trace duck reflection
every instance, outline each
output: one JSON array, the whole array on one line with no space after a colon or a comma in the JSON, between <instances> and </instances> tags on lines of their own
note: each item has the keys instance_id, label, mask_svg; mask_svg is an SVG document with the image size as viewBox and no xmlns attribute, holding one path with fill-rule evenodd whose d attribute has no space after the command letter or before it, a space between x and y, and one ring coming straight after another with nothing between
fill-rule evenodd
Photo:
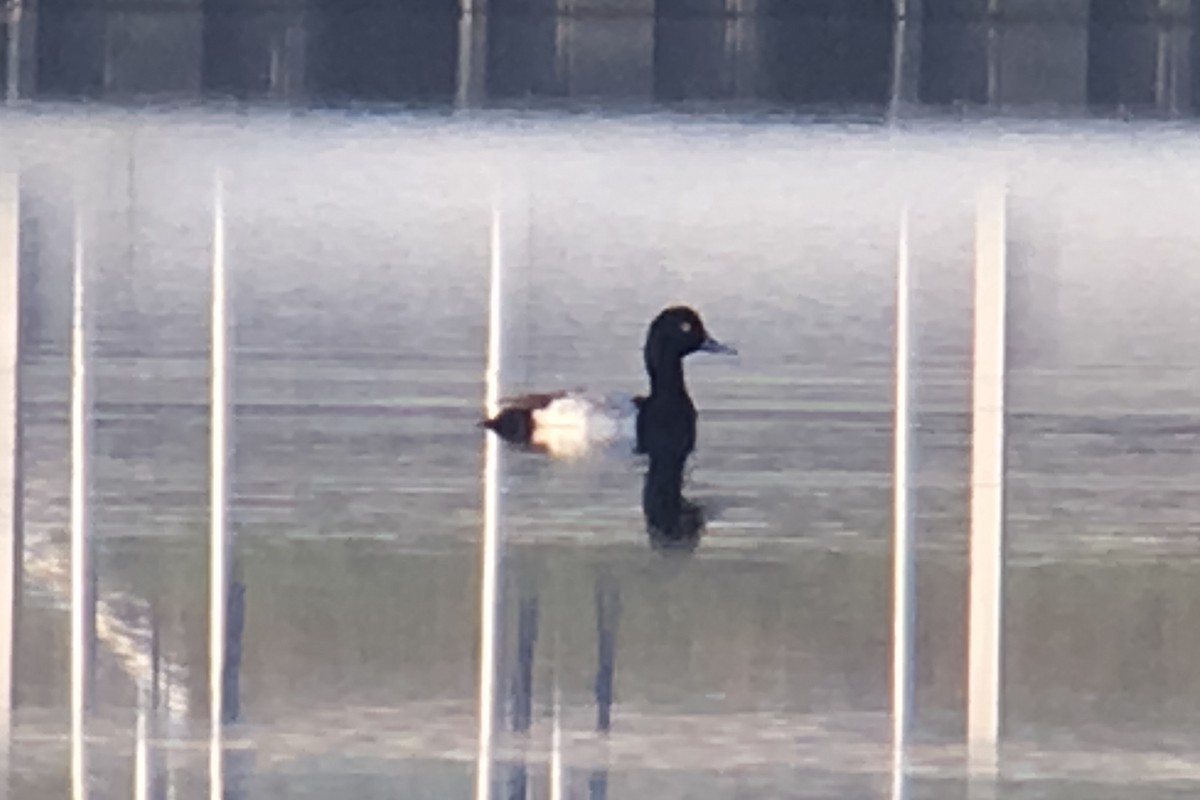
<instances>
[{"instance_id":1,"label":"duck reflection","mask_svg":"<svg viewBox=\"0 0 1200 800\"><path fill-rule=\"evenodd\" d=\"M541 622L538 580L530 572L518 570L516 591L515 640L508 663L500 667L500 683L507 687L507 696L498 698L498 709L507 721L509 730L524 737L530 735L534 716L534 668ZM596 633L596 665L593 686L596 718L595 733L606 739L611 729L618 628L621 611L620 585L607 569L601 568L593 574L593 585ZM491 788L494 796L514 800L526 800L530 795L530 767L523 756L506 763ZM588 798L607 798L608 770L602 766L587 771ZM571 784L572 772L569 768L563 777L567 785Z\"/></svg>"},{"instance_id":2,"label":"duck reflection","mask_svg":"<svg viewBox=\"0 0 1200 800\"><path fill-rule=\"evenodd\" d=\"M642 505L648 535L653 549L664 552L693 552L699 543L705 524L705 516L702 507L686 498L682 491L686 461L686 456L681 458L674 454L658 455L650 453L649 463L644 479Z\"/></svg>"}]
</instances>

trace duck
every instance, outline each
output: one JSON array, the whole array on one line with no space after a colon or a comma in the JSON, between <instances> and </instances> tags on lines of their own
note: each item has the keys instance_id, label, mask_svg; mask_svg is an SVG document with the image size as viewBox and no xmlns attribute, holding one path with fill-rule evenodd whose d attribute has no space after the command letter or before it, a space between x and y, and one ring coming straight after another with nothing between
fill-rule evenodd
<instances>
[{"instance_id":1,"label":"duck","mask_svg":"<svg viewBox=\"0 0 1200 800\"><path fill-rule=\"evenodd\" d=\"M644 364L649 380L649 394L633 396L614 393L598 399L581 390L529 394L503 399L497 413L480 421L480 425L507 442L558 457L572 458L582 456L592 448L621 441L632 442L634 452L681 463L695 447L697 412L684 381L683 359L696 352L736 356L737 350L711 336L697 311L688 306L678 305L665 308L648 325L643 351Z\"/></svg>"}]
</instances>

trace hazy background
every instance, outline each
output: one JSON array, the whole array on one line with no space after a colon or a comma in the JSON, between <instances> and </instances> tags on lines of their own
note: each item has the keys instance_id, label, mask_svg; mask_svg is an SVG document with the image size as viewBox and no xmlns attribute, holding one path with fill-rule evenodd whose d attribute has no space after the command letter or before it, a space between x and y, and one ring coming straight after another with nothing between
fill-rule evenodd
<instances>
[{"instance_id":1,"label":"hazy background","mask_svg":"<svg viewBox=\"0 0 1200 800\"><path fill-rule=\"evenodd\" d=\"M614 797L881 796L887 794L894 279L900 216L907 208L915 283L918 527L915 797L961 797L972 263L977 192L997 179L1009 185L1010 315L1003 797L1180 796L1195 789L1197 503L1191 469L1197 450L1196 270L1200 153L1193 126L1153 105L1127 119L1089 119L1079 104L1024 111L986 100L968 119L872 94L861 109L797 103L641 108L623 96L558 110L537 99L451 113L453 81L430 109L401 109L411 96L356 78L361 108L325 108L312 45L304 92L275 105L195 105L208 83L171 101L90 89L77 94L127 105L25 100L0 112L0 172L20 174L26 563L9 768L10 796L34 798L68 793L68 337L74 220L80 213L93 319L95 378L93 497L99 595L135 643L157 630L159 670L182 691L180 707L155 714L155 792L206 793L209 269L215 180L224 184L235 350L234 522L238 573L246 592L238 722L230 728L229 796L450 797L473 789L478 665L483 381L491 217L500 211L505 293L503 389L642 389L641 344L647 322L666 303L690 302L740 357L689 359L689 383L702 417L685 493L711 510L709 528L693 558L665 559L649 549L640 508L642 463L610 454L567 465L508 450L502 460L502 693L509 696L519 657L519 609L538 605L531 734L502 736L497 796L518 796L508 766L526 761L531 796L546 794L550 720L558 691L570 796ZM94 794L122 797L132 783L136 673L101 630L91 751ZM605 742L593 734L599 624L616 632L614 729ZM663 20L653 18L656 88L666 76ZM405 62L379 70L397 84L434 74ZM856 67L788 71L853 83ZM503 98L495 54L487 97ZM45 2L42 17L85 18ZM55 59L82 59L81 51L58 46Z\"/></svg>"}]
</instances>

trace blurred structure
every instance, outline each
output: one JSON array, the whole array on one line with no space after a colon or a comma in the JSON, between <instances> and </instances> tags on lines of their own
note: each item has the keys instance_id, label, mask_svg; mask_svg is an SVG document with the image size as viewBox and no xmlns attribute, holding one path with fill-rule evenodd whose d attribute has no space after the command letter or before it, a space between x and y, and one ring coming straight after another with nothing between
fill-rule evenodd
<instances>
[{"instance_id":1,"label":"blurred structure","mask_svg":"<svg viewBox=\"0 0 1200 800\"><path fill-rule=\"evenodd\" d=\"M620 105L734 103L752 108L891 107L897 103L1035 111L1096 109L1109 113L1190 114L1196 105L1198 63L1191 43L1198 7L1189 0L707 0L377 0L348 4L322 0L235 3L228 0L152 0L136 3L101 3L94 0L7 0L0 63L8 98L100 98L119 102L212 98L289 103L505 104L570 99Z\"/></svg>"}]
</instances>

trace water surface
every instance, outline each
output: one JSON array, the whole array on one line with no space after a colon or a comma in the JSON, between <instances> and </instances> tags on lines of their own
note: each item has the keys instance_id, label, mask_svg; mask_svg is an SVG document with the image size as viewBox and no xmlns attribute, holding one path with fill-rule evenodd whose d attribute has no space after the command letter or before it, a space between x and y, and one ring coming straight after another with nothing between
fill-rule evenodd
<instances>
[{"instance_id":1,"label":"water surface","mask_svg":"<svg viewBox=\"0 0 1200 800\"><path fill-rule=\"evenodd\" d=\"M497 787L546 787L557 712L564 774L571 792L628 796L883 796L887 791L894 270L900 214L907 207L916 275L919 583L913 796L962 796L964 557L968 491L971 267L976 193L989 180L1010 185L1011 321L1004 797L1165 795L1195 787L1194 691L1197 503L1189 468L1197 453L1196 253L1200 146L1185 128L1107 123L866 124L641 116L132 113L44 107L0 116L0 153L23 173L25 293L26 580L10 773L17 798L67 792L67 334L73 209L82 208L92 298L95 369L94 518L100 593L117 631L100 632L92 754L95 792L120 796L132 783L136 665L115 643L157 628L165 689L153 718L159 783L190 797L207 791L207 313L215 175L224 181L235 321L234 523L246 614L228 789L243 796L462 797L474 788L477 718L483 383L491 217L500 209L505 288L502 381L506 391L577 386L640 391L644 326L664 304L690 302L739 359L691 358L687 375L702 417L685 493L709 510L709 525L693 557L668 559L650 549L640 511L641 461L609 454L564 465L510 449L502 453L502 724L498 746ZM597 736L596 676L613 660L611 733Z\"/></svg>"}]
</instances>

